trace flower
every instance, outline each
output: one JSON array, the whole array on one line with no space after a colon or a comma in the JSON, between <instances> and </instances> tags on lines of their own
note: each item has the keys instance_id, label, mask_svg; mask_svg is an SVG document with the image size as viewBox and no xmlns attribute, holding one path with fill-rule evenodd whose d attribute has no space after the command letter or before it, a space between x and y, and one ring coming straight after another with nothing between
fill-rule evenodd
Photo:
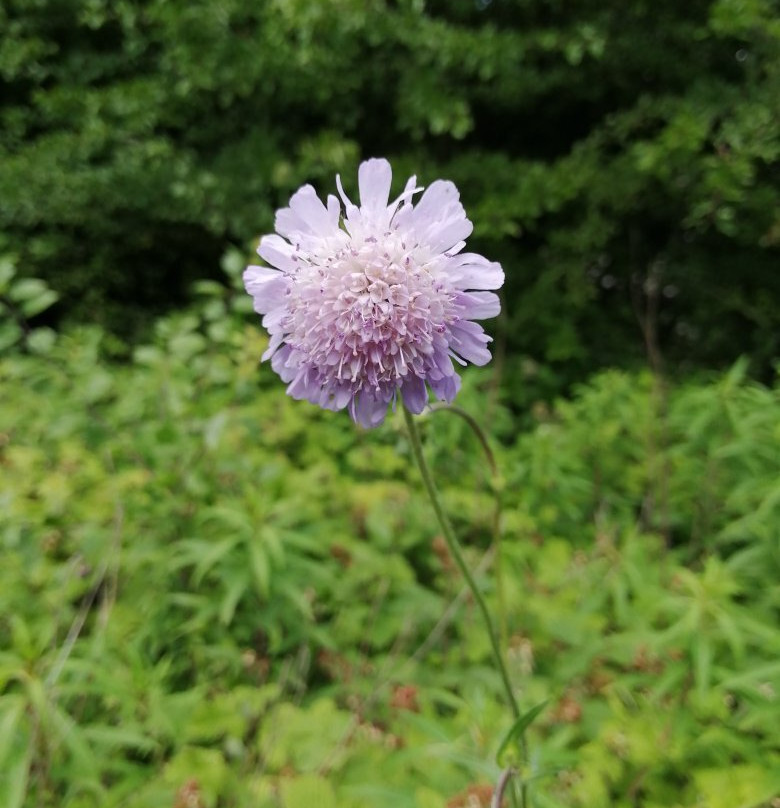
<instances>
[{"instance_id":1,"label":"flower","mask_svg":"<svg viewBox=\"0 0 780 808\"><path fill-rule=\"evenodd\" d=\"M493 317L501 310L497 295L491 291L501 287L504 275L501 266L479 255L461 252L472 230L453 182L436 180L413 205L413 197L422 190L411 176L399 198L388 204L392 173L387 159L369 159L358 167L360 207L350 202L337 175L338 198L330 194L325 205L308 184L293 194L288 207L276 212L275 234L263 236L257 252L270 266L249 266L242 277L271 340L262 360L270 359L273 370L288 384L287 394L335 411L347 408L354 421L368 428L379 425L400 392L405 407L419 414L427 404L429 387L438 398L450 404L458 392L461 382L453 363L483 365L492 358L486 345L492 340L475 321Z\"/></svg>"}]
</instances>

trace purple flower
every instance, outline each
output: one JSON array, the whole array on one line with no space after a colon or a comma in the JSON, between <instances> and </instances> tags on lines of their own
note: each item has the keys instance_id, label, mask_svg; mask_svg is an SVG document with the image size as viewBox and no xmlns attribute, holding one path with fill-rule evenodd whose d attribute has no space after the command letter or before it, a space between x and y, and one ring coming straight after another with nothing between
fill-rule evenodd
<instances>
[{"instance_id":1,"label":"purple flower","mask_svg":"<svg viewBox=\"0 0 780 808\"><path fill-rule=\"evenodd\" d=\"M411 176L402 194L388 205L392 171L386 159L370 159L359 166L360 207L350 202L337 176L337 185L342 204L331 194L324 205L309 184L294 193L287 208L277 211L274 234L262 237L257 253L271 266L249 266L244 273L244 282L271 340L262 360L271 359L272 368L288 385L287 394L335 411L346 407L354 421L369 428L380 424L399 393L410 412L420 413L428 401L428 386L441 401L452 402L461 384L453 363L483 365L492 358L486 345L492 340L475 321L496 316L501 310L497 295L491 291L501 287L504 276L501 266L479 255L461 252L472 230L453 182L438 180L431 184L414 205L411 198L422 190Z\"/></svg>"}]
</instances>

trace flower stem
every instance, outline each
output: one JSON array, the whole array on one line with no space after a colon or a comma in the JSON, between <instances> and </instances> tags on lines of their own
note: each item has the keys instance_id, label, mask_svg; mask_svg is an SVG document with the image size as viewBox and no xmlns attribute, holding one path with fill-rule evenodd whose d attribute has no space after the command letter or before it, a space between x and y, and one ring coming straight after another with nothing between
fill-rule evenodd
<instances>
[{"instance_id":1,"label":"flower stem","mask_svg":"<svg viewBox=\"0 0 780 808\"><path fill-rule=\"evenodd\" d=\"M442 506L433 477L424 456L420 434L412 414L403 406L404 415L414 455L430 500L440 525L449 550L466 582L482 615L490 642L495 662L499 670L508 701L516 721L520 718L520 711L515 698L492 621L484 599L466 563L450 523Z\"/></svg>"},{"instance_id":2,"label":"flower stem","mask_svg":"<svg viewBox=\"0 0 780 808\"><path fill-rule=\"evenodd\" d=\"M495 551L494 567L496 586L498 622L498 632L500 647L508 648L507 620L506 616L507 612L503 568L503 555L501 543L500 520L502 501L503 482L499 472L499 468L485 432L476 418L466 411L455 405L438 402L428 405L428 409L433 412L448 412L458 416L465 421L477 438L481 446L490 469L491 479L491 487L494 495L495 503L492 528Z\"/></svg>"}]
</instances>

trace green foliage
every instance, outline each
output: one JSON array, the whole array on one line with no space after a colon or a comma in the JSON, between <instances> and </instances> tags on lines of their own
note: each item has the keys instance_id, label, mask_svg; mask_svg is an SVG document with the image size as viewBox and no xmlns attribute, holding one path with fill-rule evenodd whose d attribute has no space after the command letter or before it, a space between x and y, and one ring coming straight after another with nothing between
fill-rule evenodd
<instances>
[{"instance_id":1,"label":"green foliage","mask_svg":"<svg viewBox=\"0 0 780 808\"><path fill-rule=\"evenodd\" d=\"M476 246L503 261L508 271L506 339L510 347L559 373L546 381L547 393L604 365L632 363L643 356L720 367L744 353L766 380L778 348L776 301L780 298L778 157L780 153L780 26L771 0L724 0L549 3L538 0L327 1L161 0L9 0L0 11L0 83L0 227L10 238L27 275L44 278L62 297L60 312L142 339L155 311L181 302L192 278L216 275L218 258L229 244L244 244L272 227L272 212L305 180L331 190L335 171L351 181L360 156L391 156L398 172L455 179L476 226ZM524 360L514 359L511 375L521 379Z\"/></svg>"},{"instance_id":2,"label":"green foliage","mask_svg":"<svg viewBox=\"0 0 780 808\"><path fill-rule=\"evenodd\" d=\"M28 321L46 310L56 302L57 296L41 279L27 278L18 278L14 261L8 256L0 256L0 312L3 316L0 320L0 352L20 344L32 350L45 350L55 338L52 330L39 328L32 330Z\"/></svg>"},{"instance_id":3,"label":"green foliage","mask_svg":"<svg viewBox=\"0 0 780 808\"><path fill-rule=\"evenodd\" d=\"M265 808L464 805L497 779L496 753L513 730L475 606L459 596L463 583L436 537L427 504L419 491L400 417L371 434L359 431L344 417L287 399L273 374L256 364L266 339L245 323L246 299L219 284L198 285L199 306L168 316L124 365L103 359L112 341L94 327L69 330L33 351L20 346L0 356L0 803L14 808L160 805ZM537 409L534 428L519 434L492 376L484 370L467 374L460 404L490 426L504 478L496 480L484 466L481 447L465 421L437 411L422 420L428 448L466 554L506 632L511 672L526 716L548 701L527 731L532 755L525 775L538 806L760 806L778 793L778 679L779 391L746 380L742 364L724 376L666 388L648 375L613 372L594 377L571 401ZM501 594L488 571L496 491L501 497ZM228 257L224 265L237 286L241 259Z\"/></svg>"}]
</instances>

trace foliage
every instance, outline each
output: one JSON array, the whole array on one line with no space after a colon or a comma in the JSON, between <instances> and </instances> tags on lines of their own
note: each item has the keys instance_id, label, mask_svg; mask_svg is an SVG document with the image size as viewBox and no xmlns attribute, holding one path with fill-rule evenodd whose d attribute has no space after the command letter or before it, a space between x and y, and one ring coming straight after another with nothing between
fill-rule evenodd
<instances>
[{"instance_id":1,"label":"foliage","mask_svg":"<svg viewBox=\"0 0 780 808\"><path fill-rule=\"evenodd\" d=\"M433 534L427 504L418 493L400 418L369 434L355 429L346 417L288 400L268 369L256 367L265 340L245 319L246 302L218 284L201 282L198 307L169 315L125 365L105 362L101 354L112 341L94 327L74 328L50 340L6 349L0 358L0 803L9 808L166 805L179 807L464 806L487 795L499 772L494 758L512 725L480 623L441 542ZM609 372L593 378L571 401L536 409L536 426L521 434L489 372L468 373L460 403L490 426L504 477L490 489L479 446L464 422L441 412L424 419L426 440L457 530L505 629L512 675L525 711L550 700L529 731L534 800L537 806L760 806L778 792L778 682L779 391L747 381L739 364L728 375L666 388L650 375ZM502 497L500 592L491 581L494 493ZM226 263L234 278L241 262Z\"/></svg>"},{"instance_id":2,"label":"foliage","mask_svg":"<svg viewBox=\"0 0 780 808\"><path fill-rule=\"evenodd\" d=\"M533 382L549 392L602 366L644 357L720 367L744 352L767 380L777 351L776 302L780 296L778 198L780 27L772 0L549 2L538 0L347 0L246 2L242 0L8 0L0 11L0 224L27 275L44 277L63 299L58 311L142 338L155 310L180 302L191 279L214 272L227 244L243 244L271 227L273 211L304 181L330 185L336 170L351 178L360 156L387 155L403 176L416 172L424 183L443 175L456 180L476 225L477 249L502 259L508 271L506 338L514 356L522 353L560 374ZM528 360L511 359L512 376L521 379Z\"/></svg>"},{"instance_id":3,"label":"foliage","mask_svg":"<svg viewBox=\"0 0 780 808\"><path fill-rule=\"evenodd\" d=\"M50 345L55 335L48 329L31 329L30 320L56 303L57 295L42 280L35 278L18 278L15 264L9 256L0 256L0 312L3 316L0 320L0 351L19 345L44 348Z\"/></svg>"}]
</instances>

